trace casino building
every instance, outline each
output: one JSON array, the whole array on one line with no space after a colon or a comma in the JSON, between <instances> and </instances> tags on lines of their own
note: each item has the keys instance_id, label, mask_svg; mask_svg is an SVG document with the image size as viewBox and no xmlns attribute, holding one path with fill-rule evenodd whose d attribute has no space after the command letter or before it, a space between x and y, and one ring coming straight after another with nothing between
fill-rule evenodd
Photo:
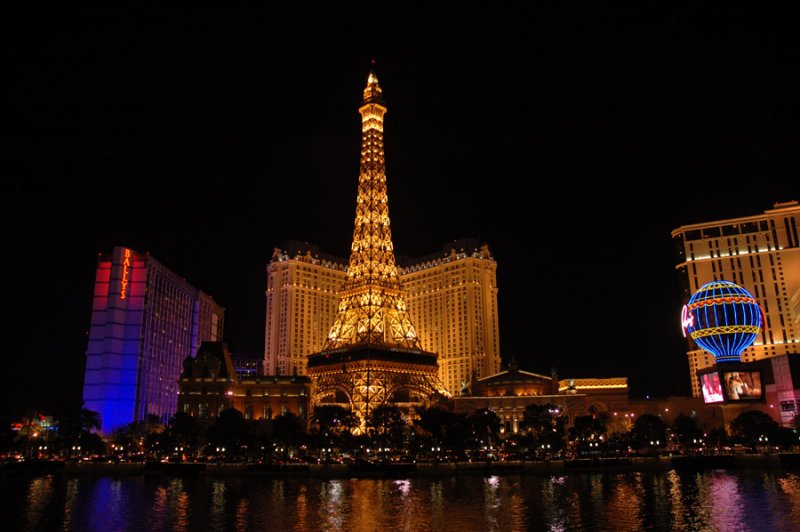
<instances>
[{"instance_id":1,"label":"casino building","mask_svg":"<svg viewBox=\"0 0 800 532\"><path fill-rule=\"evenodd\" d=\"M224 310L207 294L194 287L148 254L139 253L129 248L115 247L111 254L100 255L98 259L86 362L83 396L85 407L100 414L102 435L110 435L115 429L131 422L140 421L152 414L165 421L177 411L178 382L184 359L196 352L202 342L222 340Z\"/></svg>"},{"instance_id":2,"label":"casino building","mask_svg":"<svg viewBox=\"0 0 800 532\"><path fill-rule=\"evenodd\" d=\"M490 408L500 415L506 432L518 432L526 404L554 404L570 417L607 411L627 415L627 379L572 379L562 381L513 368L500 372L496 263L487 244L469 238L445 244L441 252L417 259L395 257L389 222L383 139L383 117L387 110L376 76L371 71L359 111L362 117L362 148L355 225L349 261L320 252L314 244L291 242L276 250L267 268L265 355L265 372L284 376L308 376L311 404L332 403L350 407L361 421L361 430L373 409L387 402L399 405L412 416L419 403L445 402L457 412L469 412L479 408Z\"/></svg>"},{"instance_id":3,"label":"casino building","mask_svg":"<svg viewBox=\"0 0 800 532\"><path fill-rule=\"evenodd\" d=\"M754 343L742 352L741 359L746 363L800 352L800 229L800 206L797 201L776 204L762 214L682 226L672 231L677 257L676 268L680 275L684 302L703 285L709 282L727 280L742 286L755 297L762 309L765 324ZM689 339L688 356L693 397L701 397L701 387L697 374L713 366L714 357Z\"/></svg>"},{"instance_id":4,"label":"casino building","mask_svg":"<svg viewBox=\"0 0 800 532\"><path fill-rule=\"evenodd\" d=\"M455 396L469 380L474 372L480 377L496 374L500 369L497 264L486 244L471 238L446 243L440 252L417 258L397 256L398 273L411 319L426 349L438 353L439 376L446 389ZM337 312L341 291L345 281L347 260L321 252L316 245L291 240L275 250L267 269L265 359L265 373L276 375L305 375L308 355L321 350Z\"/></svg>"}]
</instances>

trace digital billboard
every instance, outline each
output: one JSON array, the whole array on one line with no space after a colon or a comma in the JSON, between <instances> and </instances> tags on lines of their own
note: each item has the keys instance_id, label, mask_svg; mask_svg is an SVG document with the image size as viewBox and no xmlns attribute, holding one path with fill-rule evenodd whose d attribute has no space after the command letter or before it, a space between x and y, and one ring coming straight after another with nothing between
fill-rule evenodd
<instances>
[{"instance_id":1,"label":"digital billboard","mask_svg":"<svg viewBox=\"0 0 800 532\"><path fill-rule=\"evenodd\" d=\"M761 375L759 371L726 371L722 375L725 392L727 400L732 402L754 400L761 400L763 396L763 391L761 379Z\"/></svg>"},{"instance_id":2,"label":"digital billboard","mask_svg":"<svg viewBox=\"0 0 800 532\"><path fill-rule=\"evenodd\" d=\"M707 404L712 403L719 403L724 401L723 392L719 374L717 371L712 373L707 373L700 376L704 402Z\"/></svg>"}]
</instances>

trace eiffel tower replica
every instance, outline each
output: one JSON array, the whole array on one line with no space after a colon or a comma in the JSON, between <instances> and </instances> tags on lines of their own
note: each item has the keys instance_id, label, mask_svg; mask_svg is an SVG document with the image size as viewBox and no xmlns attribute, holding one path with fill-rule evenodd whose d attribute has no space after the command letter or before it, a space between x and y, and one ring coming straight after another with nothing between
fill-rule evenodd
<instances>
[{"instance_id":1,"label":"eiffel tower replica","mask_svg":"<svg viewBox=\"0 0 800 532\"><path fill-rule=\"evenodd\" d=\"M397 271L391 236L386 179L383 136L384 116L387 110L376 75L370 71L359 111L362 118L362 136L359 180L354 231L348 270L337 314L321 353L309 355L307 369L312 385L312 401L314 405L344 396L362 425L355 432L362 432L373 409L386 403L427 401L437 394L450 396L438 378L437 355L423 350L406 308Z\"/></svg>"}]
</instances>

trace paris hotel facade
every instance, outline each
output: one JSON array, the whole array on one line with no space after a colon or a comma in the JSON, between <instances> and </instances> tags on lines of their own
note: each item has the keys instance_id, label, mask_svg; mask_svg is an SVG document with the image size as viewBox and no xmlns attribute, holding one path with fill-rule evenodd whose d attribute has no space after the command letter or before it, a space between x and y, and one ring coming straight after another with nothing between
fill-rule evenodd
<instances>
[{"instance_id":1,"label":"paris hotel facade","mask_svg":"<svg viewBox=\"0 0 800 532\"><path fill-rule=\"evenodd\" d=\"M456 396L475 374L478 378L492 375L500 371L498 308L497 265L487 245L476 240L462 239L445 244L441 252L414 259L398 257L398 272L410 317L425 350L438 354L439 376L446 389ZM316 245L292 241L276 249L267 267L265 356L265 373L271 375L306 375L307 356L321 351L336 316L346 275L347 259L321 253Z\"/></svg>"},{"instance_id":2,"label":"paris hotel facade","mask_svg":"<svg viewBox=\"0 0 800 532\"><path fill-rule=\"evenodd\" d=\"M705 283L717 280L728 280L746 288L761 305L765 325L754 343L742 353L742 362L751 362L800 352L800 206L796 200L777 204L760 214L731 219L706 222L683 226L671 232L677 255L676 268L681 279L684 302ZM713 356L690 341L688 353L692 395L700 398L701 392L697 372L714 364Z\"/></svg>"}]
</instances>

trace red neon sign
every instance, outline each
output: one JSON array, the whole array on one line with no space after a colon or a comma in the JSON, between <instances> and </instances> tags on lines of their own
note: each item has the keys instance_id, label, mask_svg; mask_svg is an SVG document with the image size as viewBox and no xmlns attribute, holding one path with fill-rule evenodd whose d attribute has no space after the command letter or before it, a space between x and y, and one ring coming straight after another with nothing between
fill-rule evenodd
<instances>
[{"instance_id":1,"label":"red neon sign","mask_svg":"<svg viewBox=\"0 0 800 532\"><path fill-rule=\"evenodd\" d=\"M694 315L690 312L688 307L685 304L682 309L681 321L682 327L683 336L686 337L687 330L694 325Z\"/></svg>"},{"instance_id":2,"label":"red neon sign","mask_svg":"<svg viewBox=\"0 0 800 532\"><path fill-rule=\"evenodd\" d=\"M123 269L121 283L120 299L122 300L126 299L127 295L127 288L129 281L131 263L130 256L131 258L131 253L129 249L125 249L124 254Z\"/></svg>"}]
</instances>

